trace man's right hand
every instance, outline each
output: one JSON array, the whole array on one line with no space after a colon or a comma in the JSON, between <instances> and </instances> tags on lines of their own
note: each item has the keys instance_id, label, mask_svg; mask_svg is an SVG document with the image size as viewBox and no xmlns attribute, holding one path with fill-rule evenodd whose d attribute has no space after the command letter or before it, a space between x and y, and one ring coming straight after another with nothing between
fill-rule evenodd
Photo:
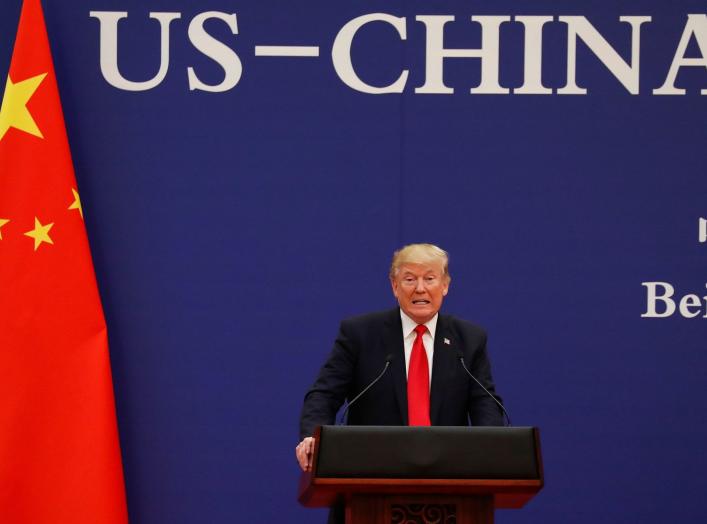
<instances>
[{"instance_id":1,"label":"man's right hand","mask_svg":"<svg viewBox=\"0 0 707 524\"><path fill-rule=\"evenodd\" d=\"M311 471L315 439L312 437L305 437L296 447L296 456L302 470L305 472Z\"/></svg>"}]
</instances>

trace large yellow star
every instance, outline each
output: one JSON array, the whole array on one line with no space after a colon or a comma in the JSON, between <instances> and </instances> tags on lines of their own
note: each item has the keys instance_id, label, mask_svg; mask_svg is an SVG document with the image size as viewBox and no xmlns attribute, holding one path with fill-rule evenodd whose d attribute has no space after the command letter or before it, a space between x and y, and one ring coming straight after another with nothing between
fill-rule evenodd
<instances>
[{"instance_id":1,"label":"large yellow star","mask_svg":"<svg viewBox=\"0 0 707 524\"><path fill-rule=\"evenodd\" d=\"M2 240L2 233L1 228L10 221L8 220L10 219L4 219L0 218L0 240Z\"/></svg>"},{"instance_id":2,"label":"large yellow star","mask_svg":"<svg viewBox=\"0 0 707 524\"><path fill-rule=\"evenodd\" d=\"M38 137L43 138L42 134L26 106L29 101L47 74L48 73L44 73L14 84L8 74L5 91L0 112L0 141L2 139L11 126L12 127Z\"/></svg>"},{"instance_id":3,"label":"large yellow star","mask_svg":"<svg viewBox=\"0 0 707 524\"><path fill-rule=\"evenodd\" d=\"M78 192L74 189L72 187L72 191L74 198L74 200L68 209L70 210L74 209L78 209L79 212L82 219L83 219L82 205L81 204L80 198Z\"/></svg>"},{"instance_id":4,"label":"large yellow star","mask_svg":"<svg viewBox=\"0 0 707 524\"><path fill-rule=\"evenodd\" d=\"M46 225L41 224L37 217L35 217L35 225L33 230L24 233L24 235L34 238L34 250L36 251L39 246L44 242L51 244L53 244L52 240L49 236L49 230L53 227L54 223L50 223Z\"/></svg>"}]
</instances>

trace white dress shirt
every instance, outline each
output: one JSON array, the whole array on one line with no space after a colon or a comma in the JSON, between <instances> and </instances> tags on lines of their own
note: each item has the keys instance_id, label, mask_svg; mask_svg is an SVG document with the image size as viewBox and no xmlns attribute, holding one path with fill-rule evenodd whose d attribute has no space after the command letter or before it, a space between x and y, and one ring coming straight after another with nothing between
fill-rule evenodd
<instances>
[{"instance_id":1,"label":"white dress shirt","mask_svg":"<svg viewBox=\"0 0 707 524\"><path fill-rule=\"evenodd\" d=\"M402 325L402 331L404 342L404 347L406 370L406 378L408 373L413 344L417 336L415 329L418 324L405 314L402 309L400 310ZM438 318L438 314L435 314L434 317L424 324L428 329L423 335L423 342L427 355L429 375L429 379L431 384L433 355L434 349L434 337Z\"/></svg>"}]
</instances>

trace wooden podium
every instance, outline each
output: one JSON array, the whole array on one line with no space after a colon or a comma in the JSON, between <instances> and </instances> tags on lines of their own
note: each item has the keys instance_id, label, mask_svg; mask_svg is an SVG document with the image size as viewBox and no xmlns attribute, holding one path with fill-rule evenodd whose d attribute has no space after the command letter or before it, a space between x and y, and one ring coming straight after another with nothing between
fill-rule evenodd
<instances>
[{"instance_id":1,"label":"wooden podium","mask_svg":"<svg viewBox=\"0 0 707 524\"><path fill-rule=\"evenodd\" d=\"M312 472L303 474L300 481L298 501L306 507L324 507L344 502L347 524L437 523L442 524L492 524L495 508L521 508L544 486L538 428L472 427L439 427L323 426L316 429Z\"/></svg>"}]
</instances>

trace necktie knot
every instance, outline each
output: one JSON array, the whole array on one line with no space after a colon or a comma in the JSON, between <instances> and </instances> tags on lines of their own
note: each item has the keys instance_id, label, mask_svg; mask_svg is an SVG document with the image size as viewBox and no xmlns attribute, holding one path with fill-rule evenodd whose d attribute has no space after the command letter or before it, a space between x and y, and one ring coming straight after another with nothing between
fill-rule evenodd
<instances>
[{"instance_id":1,"label":"necktie knot","mask_svg":"<svg viewBox=\"0 0 707 524\"><path fill-rule=\"evenodd\" d=\"M417 325L415 328L415 330L418 336L422 336L427 330L427 327L424 325Z\"/></svg>"}]
</instances>

